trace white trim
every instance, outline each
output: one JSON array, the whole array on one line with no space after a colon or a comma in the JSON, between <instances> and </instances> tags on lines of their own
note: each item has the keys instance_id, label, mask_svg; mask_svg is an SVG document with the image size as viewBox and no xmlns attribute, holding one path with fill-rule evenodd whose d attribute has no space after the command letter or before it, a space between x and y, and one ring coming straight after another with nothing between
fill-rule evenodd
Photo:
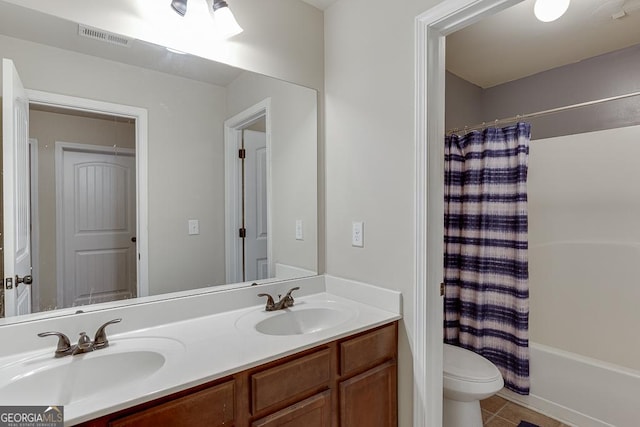
<instances>
[{"instance_id":1,"label":"white trim","mask_svg":"<svg viewBox=\"0 0 640 427\"><path fill-rule=\"evenodd\" d=\"M36 138L29 138L30 158L30 187L31 192L30 199L31 240L32 270L33 284L31 288L31 311L33 312L35 307L40 311L40 273L39 268L40 240L39 213L38 215L39 205L39 185L38 181L39 177L38 166L39 162L38 155L38 150L39 144Z\"/></svg>"},{"instance_id":2,"label":"white trim","mask_svg":"<svg viewBox=\"0 0 640 427\"><path fill-rule=\"evenodd\" d=\"M416 89L415 106L415 155L416 159L415 212L414 331L413 343L414 409L413 425L417 427L442 425L442 368L443 360L442 327L443 323L442 298L439 294L439 285L443 276L443 189L444 185L443 164L444 109L445 93L445 36L490 15L517 3L522 0L451 0L442 2L416 18L415 33L415 85Z\"/></svg>"},{"instance_id":3,"label":"white trim","mask_svg":"<svg viewBox=\"0 0 640 427\"><path fill-rule=\"evenodd\" d=\"M75 110L86 111L131 118L135 120L136 131L136 197L137 229L136 234L138 255L137 278L138 296L149 296L148 223L148 111L143 108L88 99L34 90L26 89L31 104L35 104L53 106Z\"/></svg>"},{"instance_id":4,"label":"white trim","mask_svg":"<svg viewBox=\"0 0 640 427\"><path fill-rule=\"evenodd\" d=\"M239 197L241 182L241 173L238 161L238 151L242 145L242 130L263 116L266 124L267 176L267 243L268 277L273 277L275 273L273 250L272 225L273 221L272 208L272 176L271 153L271 97L262 101L226 120L224 124L225 174L225 261L226 283L238 283L243 281L240 270L242 255L240 242L237 236L237 231L241 226L241 202Z\"/></svg>"}]
</instances>

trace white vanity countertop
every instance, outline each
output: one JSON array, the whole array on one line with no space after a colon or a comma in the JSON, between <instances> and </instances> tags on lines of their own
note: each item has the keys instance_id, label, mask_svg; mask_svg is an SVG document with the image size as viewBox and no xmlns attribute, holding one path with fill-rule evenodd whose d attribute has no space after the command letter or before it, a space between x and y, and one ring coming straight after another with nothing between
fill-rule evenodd
<instances>
[{"instance_id":1,"label":"white vanity countertop","mask_svg":"<svg viewBox=\"0 0 640 427\"><path fill-rule=\"evenodd\" d=\"M253 326L259 321L273 316L287 314L282 311L264 312L264 303L243 308L121 333L108 336L112 347L117 350L120 342L122 347L137 342L162 342L162 338L173 342L164 366L148 378L121 386L115 385L64 406L65 425L72 425L105 415L202 384L338 339L401 319L400 293L340 279L326 277L325 291L298 297L291 311L317 307L342 307L349 313L342 323L316 332L294 335L269 335L258 332ZM43 349L22 353L21 357L31 357L43 354ZM10 356L0 358L0 369L11 361ZM362 303L356 300L356 294L364 294ZM48 350L53 358L54 344ZM109 352L109 348L91 353ZM95 384L96 388L100 389L101 384Z\"/></svg>"}]
</instances>

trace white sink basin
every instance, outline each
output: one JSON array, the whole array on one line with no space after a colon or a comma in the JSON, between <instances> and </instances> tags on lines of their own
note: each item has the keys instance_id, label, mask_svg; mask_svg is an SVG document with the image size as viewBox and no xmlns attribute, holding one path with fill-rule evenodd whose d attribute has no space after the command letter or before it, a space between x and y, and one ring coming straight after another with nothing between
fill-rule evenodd
<instances>
[{"instance_id":1,"label":"white sink basin","mask_svg":"<svg viewBox=\"0 0 640 427\"><path fill-rule=\"evenodd\" d=\"M357 315L357 311L349 307L330 301L309 303L301 302L287 309L270 312L259 310L250 312L240 318L236 323L238 328L248 330L254 330L259 333L268 335L285 336L317 333L340 326Z\"/></svg>"},{"instance_id":2,"label":"white sink basin","mask_svg":"<svg viewBox=\"0 0 640 427\"><path fill-rule=\"evenodd\" d=\"M170 339L146 338L112 340L109 347L80 355L68 356L57 359L53 356L54 347L45 354L41 352L36 356L21 359L0 369L0 395L4 404L25 405L69 405L114 389L121 388L151 377L163 369L176 352L184 351L182 344Z\"/></svg>"}]
</instances>

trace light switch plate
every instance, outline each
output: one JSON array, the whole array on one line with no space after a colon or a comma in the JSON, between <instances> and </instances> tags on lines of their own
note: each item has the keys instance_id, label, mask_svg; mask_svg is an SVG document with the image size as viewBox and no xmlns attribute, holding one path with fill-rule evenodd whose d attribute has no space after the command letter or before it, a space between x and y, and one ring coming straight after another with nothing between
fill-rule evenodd
<instances>
[{"instance_id":1,"label":"light switch plate","mask_svg":"<svg viewBox=\"0 0 640 427\"><path fill-rule=\"evenodd\" d=\"M191 235L196 235L200 234L199 231L199 220L195 219L192 219L188 221L188 234Z\"/></svg>"},{"instance_id":2,"label":"light switch plate","mask_svg":"<svg viewBox=\"0 0 640 427\"><path fill-rule=\"evenodd\" d=\"M364 247L364 223L361 221L354 221L352 224L352 246L357 247Z\"/></svg>"},{"instance_id":3,"label":"light switch plate","mask_svg":"<svg viewBox=\"0 0 640 427\"><path fill-rule=\"evenodd\" d=\"M301 220L296 220L295 225L295 236L296 240L304 240L303 231L303 221Z\"/></svg>"}]
</instances>

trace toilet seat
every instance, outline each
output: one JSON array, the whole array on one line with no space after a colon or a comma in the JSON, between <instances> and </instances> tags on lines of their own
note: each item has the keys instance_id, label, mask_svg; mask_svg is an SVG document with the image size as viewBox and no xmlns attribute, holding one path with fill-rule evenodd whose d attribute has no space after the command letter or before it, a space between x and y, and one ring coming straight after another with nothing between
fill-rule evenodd
<instances>
[{"instance_id":1,"label":"toilet seat","mask_svg":"<svg viewBox=\"0 0 640 427\"><path fill-rule=\"evenodd\" d=\"M466 349L452 345L444 344L444 355L443 372L445 377L456 380L477 383L491 383L502 379L500 372L494 364L480 355Z\"/></svg>"}]
</instances>

